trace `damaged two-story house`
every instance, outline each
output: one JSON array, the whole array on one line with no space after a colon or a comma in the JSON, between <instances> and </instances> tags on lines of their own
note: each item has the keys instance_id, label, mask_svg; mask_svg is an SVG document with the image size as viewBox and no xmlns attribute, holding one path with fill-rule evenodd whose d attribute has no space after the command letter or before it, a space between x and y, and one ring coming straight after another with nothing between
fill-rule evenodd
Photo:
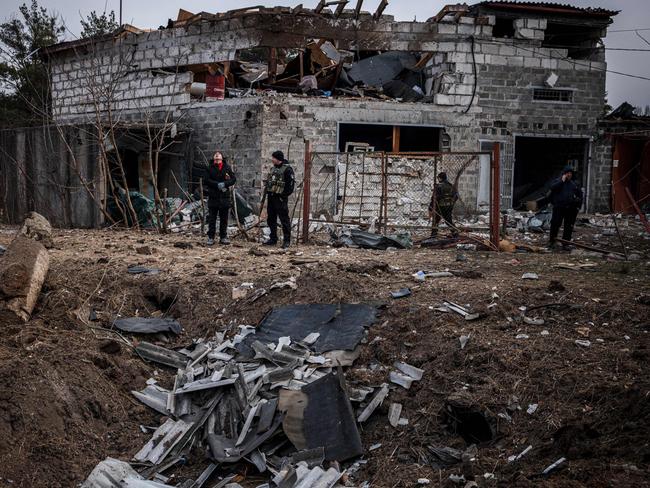
<instances>
[{"instance_id":1,"label":"damaged two-story house","mask_svg":"<svg viewBox=\"0 0 650 488\"><path fill-rule=\"evenodd\" d=\"M239 191L251 200L259 196L271 152L280 148L301 173L305 139L315 151L342 152L364 146L384 151L489 151L497 141L501 146L501 208L516 208L544 194L548 183L566 163L574 165L586 195L585 211L606 210L610 205L611 153L607 142L598 138L597 120L604 110L606 65L602 40L616 11L536 2L485 1L472 5L449 5L426 21L398 21L382 12L387 2L382 2L376 12L363 12L361 2L322 2L315 9L275 7L243 9L216 14L180 12L178 19L157 30L145 31L125 25L112 36L59 43L42 52L50 65L54 120L60 125L80 125L101 119L115 127L132 127L130 135L113 140L124 159L129 187L147 194L148 154L137 133L173 120L169 149L160 153L158 181L173 195L192 187L193 167L203 165L217 148L236 163ZM206 84L216 71L225 79L225 98L206 96Z\"/></svg>"}]
</instances>

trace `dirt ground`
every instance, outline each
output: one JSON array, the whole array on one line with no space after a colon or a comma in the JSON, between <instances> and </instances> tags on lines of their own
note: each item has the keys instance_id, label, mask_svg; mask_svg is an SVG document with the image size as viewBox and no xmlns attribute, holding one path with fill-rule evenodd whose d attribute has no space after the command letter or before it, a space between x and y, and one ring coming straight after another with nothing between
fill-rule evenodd
<instances>
[{"instance_id":1,"label":"dirt ground","mask_svg":"<svg viewBox=\"0 0 650 488\"><path fill-rule=\"evenodd\" d=\"M372 251L311 245L270 251L240 240L227 247L204 247L199 236L118 231L56 230L50 271L32 320L27 323L2 324L0 335L0 487L74 487L85 478L96 464L108 456L128 460L150 438L139 426L159 426L162 417L136 401L129 391L143 388L149 376L168 386L173 371L143 362L131 349L139 338L131 335L122 337L108 329L114 317L165 314L178 318L185 331L175 340L158 337L155 341L170 348L242 324L256 324L273 306L292 303L370 302L381 304L380 321L370 329L360 357L347 373L348 382L376 386L386 381L391 364L399 359L424 369L424 377L407 391L398 387L362 428L363 448L381 444L363 457L368 460L354 480L380 488L417 486L418 477L431 479L430 486L454 486L448 475L463 473L460 465L436 471L425 462L428 446L466 448L468 442L450 429L445 405L452 394L488 421L493 437L480 443L472 468L479 486L621 487L650 485L650 383L647 366L650 355L650 241L642 239L638 225L624 228L626 242L636 260L625 262L578 250L568 253L502 253L469 251L443 250ZM231 287L250 281L257 288L291 277L297 277L298 289L275 290L253 303L231 300ZM443 270L478 271L479 277L447 277L415 282L413 272ZM436 310L445 299L470 307L482 315L474 321ZM409 425L393 428L387 421L388 406L392 401L402 402ZM132 263L161 269L158 275L132 275L125 272ZM263 482L246 465L233 467L246 476L242 484L250 487ZM203 456L190 457L184 472L194 474L206 466ZM561 457L567 458L561 469L544 478L540 471ZM581 242L592 243L597 229L578 227ZM16 229L0 226L0 244L8 245ZM522 309L550 305L527 311L529 316L544 320L543 326L524 323ZM413 293L405 298L391 299L388 292L408 286ZM521 460L509 464L506 458L530 446L534 446ZM617 248L616 236L595 238L602 245ZM595 265L566 270L561 263ZM539 280L522 280L525 272L538 273ZM471 337L462 350L459 341L461 334ZM590 347L576 345L575 340L590 340ZM534 413L526 413L532 403L538 405Z\"/></svg>"}]
</instances>

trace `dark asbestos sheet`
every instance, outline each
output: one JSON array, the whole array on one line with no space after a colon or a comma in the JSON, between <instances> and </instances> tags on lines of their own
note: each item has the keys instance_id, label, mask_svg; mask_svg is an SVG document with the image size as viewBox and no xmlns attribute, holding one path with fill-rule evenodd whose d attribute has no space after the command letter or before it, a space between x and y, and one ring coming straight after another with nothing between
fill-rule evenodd
<instances>
[{"instance_id":1,"label":"dark asbestos sheet","mask_svg":"<svg viewBox=\"0 0 650 488\"><path fill-rule=\"evenodd\" d=\"M341 382L338 374L330 374L303 387L302 392L306 394L308 399L304 412L304 420L303 427L308 449L324 448L326 460L334 460L343 461L362 454L363 450L359 433L350 401Z\"/></svg>"},{"instance_id":2,"label":"dark asbestos sheet","mask_svg":"<svg viewBox=\"0 0 650 488\"><path fill-rule=\"evenodd\" d=\"M354 350L363 338L365 328L370 326L376 321L377 309L372 306L364 304L294 304L273 309L260 323L255 334L248 335L239 345L239 351L247 356L253 356L252 346L253 342L258 341L265 343L276 343L280 337L289 336L293 342L301 341L311 333L317 332L321 335L311 347L315 352L320 353L336 350Z\"/></svg>"},{"instance_id":3,"label":"dark asbestos sheet","mask_svg":"<svg viewBox=\"0 0 650 488\"><path fill-rule=\"evenodd\" d=\"M179 335L182 329L178 321L171 318L145 317L131 317L114 320L113 325L120 330L135 333L144 333L151 334L163 332L170 332Z\"/></svg>"}]
</instances>

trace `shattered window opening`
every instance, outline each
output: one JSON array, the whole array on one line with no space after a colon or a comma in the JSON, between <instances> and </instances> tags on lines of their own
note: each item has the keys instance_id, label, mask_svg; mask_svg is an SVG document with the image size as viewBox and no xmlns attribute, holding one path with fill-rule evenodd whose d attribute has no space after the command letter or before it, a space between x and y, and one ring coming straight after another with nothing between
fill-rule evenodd
<instances>
[{"instance_id":1,"label":"shattered window opening","mask_svg":"<svg viewBox=\"0 0 650 488\"><path fill-rule=\"evenodd\" d=\"M604 51L598 45L602 36L601 27L583 26L572 24L568 25L562 23L548 22L546 27L544 40L542 42L542 47L567 49L567 57L579 60L588 60L599 61L603 60Z\"/></svg>"},{"instance_id":2,"label":"shattered window opening","mask_svg":"<svg viewBox=\"0 0 650 488\"><path fill-rule=\"evenodd\" d=\"M495 22L493 29L493 37L502 38L514 38L515 32L514 22L512 18L496 17Z\"/></svg>"}]
</instances>

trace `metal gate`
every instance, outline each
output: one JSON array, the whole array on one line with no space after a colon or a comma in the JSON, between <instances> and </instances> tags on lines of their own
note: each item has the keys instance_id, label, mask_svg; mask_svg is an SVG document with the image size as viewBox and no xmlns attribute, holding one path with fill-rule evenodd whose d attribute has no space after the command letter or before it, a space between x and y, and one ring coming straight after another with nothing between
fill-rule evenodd
<instances>
[{"instance_id":1,"label":"metal gate","mask_svg":"<svg viewBox=\"0 0 650 488\"><path fill-rule=\"evenodd\" d=\"M426 234L431 230L433 217L431 210L437 208L432 201L437 174L444 172L457 191L459 197L454 208L455 225L461 233L477 233L498 245L499 207L499 180L498 147L492 152L399 153L379 152L311 152L306 145L303 187L302 239L307 242L310 234L323 230L325 226L353 225L382 233L387 233L405 230L415 233ZM490 197L487 207L479 196L481 189L481 160L487 157L490 161Z\"/></svg>"}]
</instances>

